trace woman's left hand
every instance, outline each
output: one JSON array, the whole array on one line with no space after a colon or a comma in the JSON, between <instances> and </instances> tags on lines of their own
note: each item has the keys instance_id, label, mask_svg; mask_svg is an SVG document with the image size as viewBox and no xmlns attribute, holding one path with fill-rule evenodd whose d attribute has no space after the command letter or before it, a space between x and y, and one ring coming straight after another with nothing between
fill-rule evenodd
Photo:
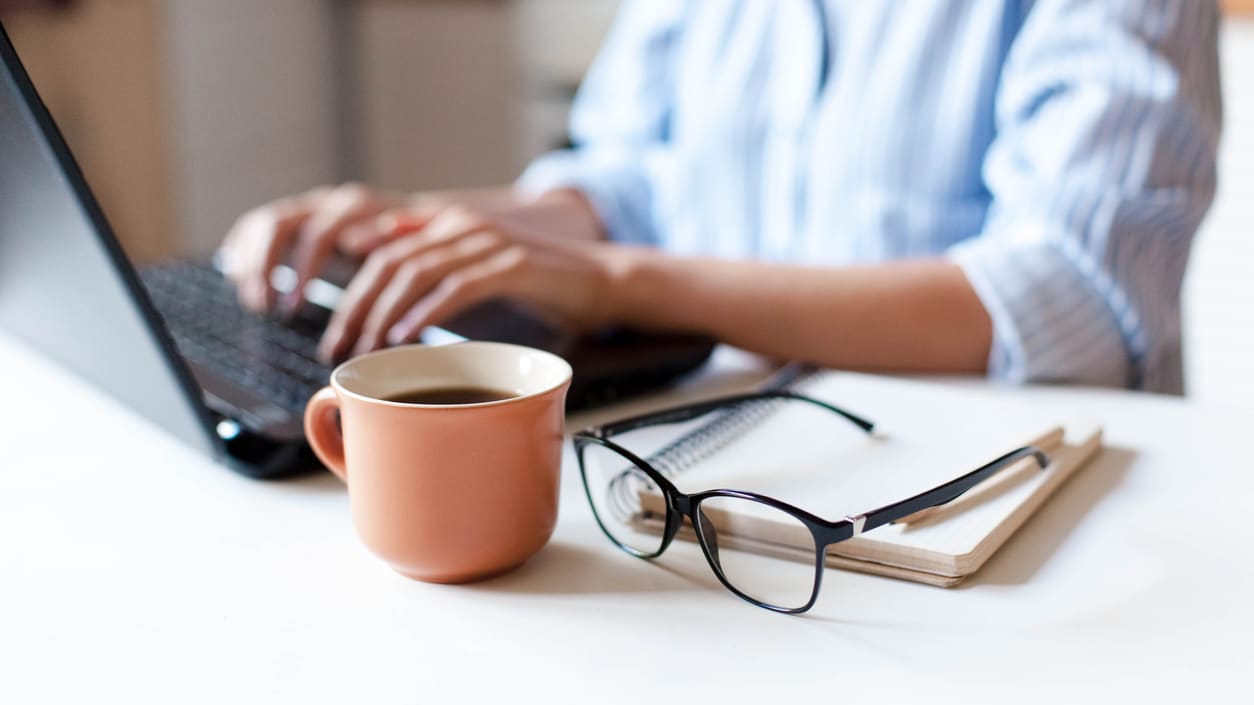
<instances>
[{"instance_id":1,"label":"woman's left hand","mask_svg":"<svg viewBox=\"0 0 1254 705\"><path fill-rule=\"evenodd\" d=\"M417 339L426 325L437 324L478 303L500 296L525 301L584 330L612 321L614 285L631 261L630 249L603 242L574 240L537 231L536 224L464 206L450 206L431 218L411 218L405 209L389 212L380 218L391 219L395 237L372 252L349 284L324 333L318 353L327 361Z\"/></svg>"}]
</instances>

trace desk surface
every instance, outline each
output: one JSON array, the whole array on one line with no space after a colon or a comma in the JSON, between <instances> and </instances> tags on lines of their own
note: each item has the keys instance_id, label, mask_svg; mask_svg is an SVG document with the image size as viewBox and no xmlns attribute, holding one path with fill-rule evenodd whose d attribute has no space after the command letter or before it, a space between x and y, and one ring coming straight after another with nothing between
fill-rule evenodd
<instances>
[{"instance_id":1,"label":"desk surface","mask_svg":"<svg viewBox=\"0 0 1254 705\"><path fill-rule=\"evenodd\" d=\"M551 544L516 573L473 586L424 585L393 574L361 547L352 531L344 487L326 474L273 483L245 479L192 452L102 395L0 335L0 449L0 702L472 702L488 696L598 702L699 697L713 703L778 701L782 697L938 696L942 702L972 691L978 701L1011 695L1019 702L1075 693L1198 701L1209 689L1247 691L1254 585L1247 527L1254 503L1254 464L1246 447L1254 417L1176 400L1110 391L1067 389L1005 390L1066 412L1080 408L1106 425L1107 450L1069 484L964 587L949 590L830 570L819 603L808 617L788 617L753 608L723 590L693 547L676 545L654 566L615 551L596 528L567 453L560 521ZM762 373L752 360L722 350L711 370L676 394L693 395L745 384Z\"/></svg>"}]
</instances>

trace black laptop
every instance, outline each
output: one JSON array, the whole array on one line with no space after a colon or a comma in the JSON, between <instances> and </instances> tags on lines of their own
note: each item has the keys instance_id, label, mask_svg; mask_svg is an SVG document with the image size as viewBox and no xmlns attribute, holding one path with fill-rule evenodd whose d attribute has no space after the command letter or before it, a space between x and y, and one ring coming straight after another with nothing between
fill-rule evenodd
<instances>
[{"instance_id":1,"label":"black laptop","mask_svg":"<svg viewBox=\"0 0 1254 705\"><path fill-rule=\"evenodd\" d=\"M310 302L293 318L274 320L240 308L233 289L212 262L169 262L137 270L125 256L71 154L0 25L0 278L0 327L102 387L178 437L251 476L269 477L317 467L302 434L303 406L310 395L327 382L330 371L313 354L329 311ZM427 333L424 340L433 344L462 339L508 341L549 350L566 358L575 370L567 408L588 408L654 390L699 367L711 353L713 342L697 336L648 334L624 329L579 336L507 300L486 303ZM312 288L333 299L337 284L319 279ZM285 272L279 267L273 279L281 289Z\"/></svg>"}]
</instances>

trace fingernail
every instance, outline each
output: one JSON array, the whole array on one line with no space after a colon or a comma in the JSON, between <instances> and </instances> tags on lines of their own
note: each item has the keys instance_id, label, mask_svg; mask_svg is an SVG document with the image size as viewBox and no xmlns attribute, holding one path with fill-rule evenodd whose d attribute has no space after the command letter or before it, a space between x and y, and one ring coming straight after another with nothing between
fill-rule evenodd
<instances>
[{"instance_id":1,"label":"fingernail","mask_svg":"<svg viewBox=\"0 0 1254 705\"><path fill-rule=\"evenodd\" d=\"M414 338L416 332L418 331L423 320L423 315L412 312L404 316L389 329L386 336L390 344L394 345L407 342Z\"/></svg>"},{"instance_id":2,"label":"fingernail","mask_svg":"<svg viewBox=\"0 0 1254 705\"><path fill-rule=\"evenodd\" d=\"M334 360L337 346L336 343L338 336L334 334L332 330L328 329L324 334L317 347L317 356L325 362L329 362Z\"/></svg>"},{"instance_id":3,"label":"fingernail","mask_svg":"<svg viewBox=\"0 0 1254 705\"><path fill-rule=\"evenodd\" d=\"M407 341L409 336L409 328L405 327L401 324L398 324L389 329L386 336L387 340L390 345L398 345Z\"/></svg>"}]
</instances>

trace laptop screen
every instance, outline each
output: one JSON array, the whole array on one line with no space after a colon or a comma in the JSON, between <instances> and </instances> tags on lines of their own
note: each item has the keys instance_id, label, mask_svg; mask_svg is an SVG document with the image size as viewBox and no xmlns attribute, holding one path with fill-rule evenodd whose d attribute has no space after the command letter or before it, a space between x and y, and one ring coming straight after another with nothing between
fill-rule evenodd
<instances>
[{"instance_id":1,"label":"laptop screen","mask_svg":"<svg viewBox=\"0 0 1254 705\"><path fill-rule=\"evenodd\" d=\"M159 326L131 268L53 122L31 84L5 32L0 25L0 178L0 328L84 377L183 440L206 450L213 447L206 416L190 377Z\"/></svg>"}]
</instances>

